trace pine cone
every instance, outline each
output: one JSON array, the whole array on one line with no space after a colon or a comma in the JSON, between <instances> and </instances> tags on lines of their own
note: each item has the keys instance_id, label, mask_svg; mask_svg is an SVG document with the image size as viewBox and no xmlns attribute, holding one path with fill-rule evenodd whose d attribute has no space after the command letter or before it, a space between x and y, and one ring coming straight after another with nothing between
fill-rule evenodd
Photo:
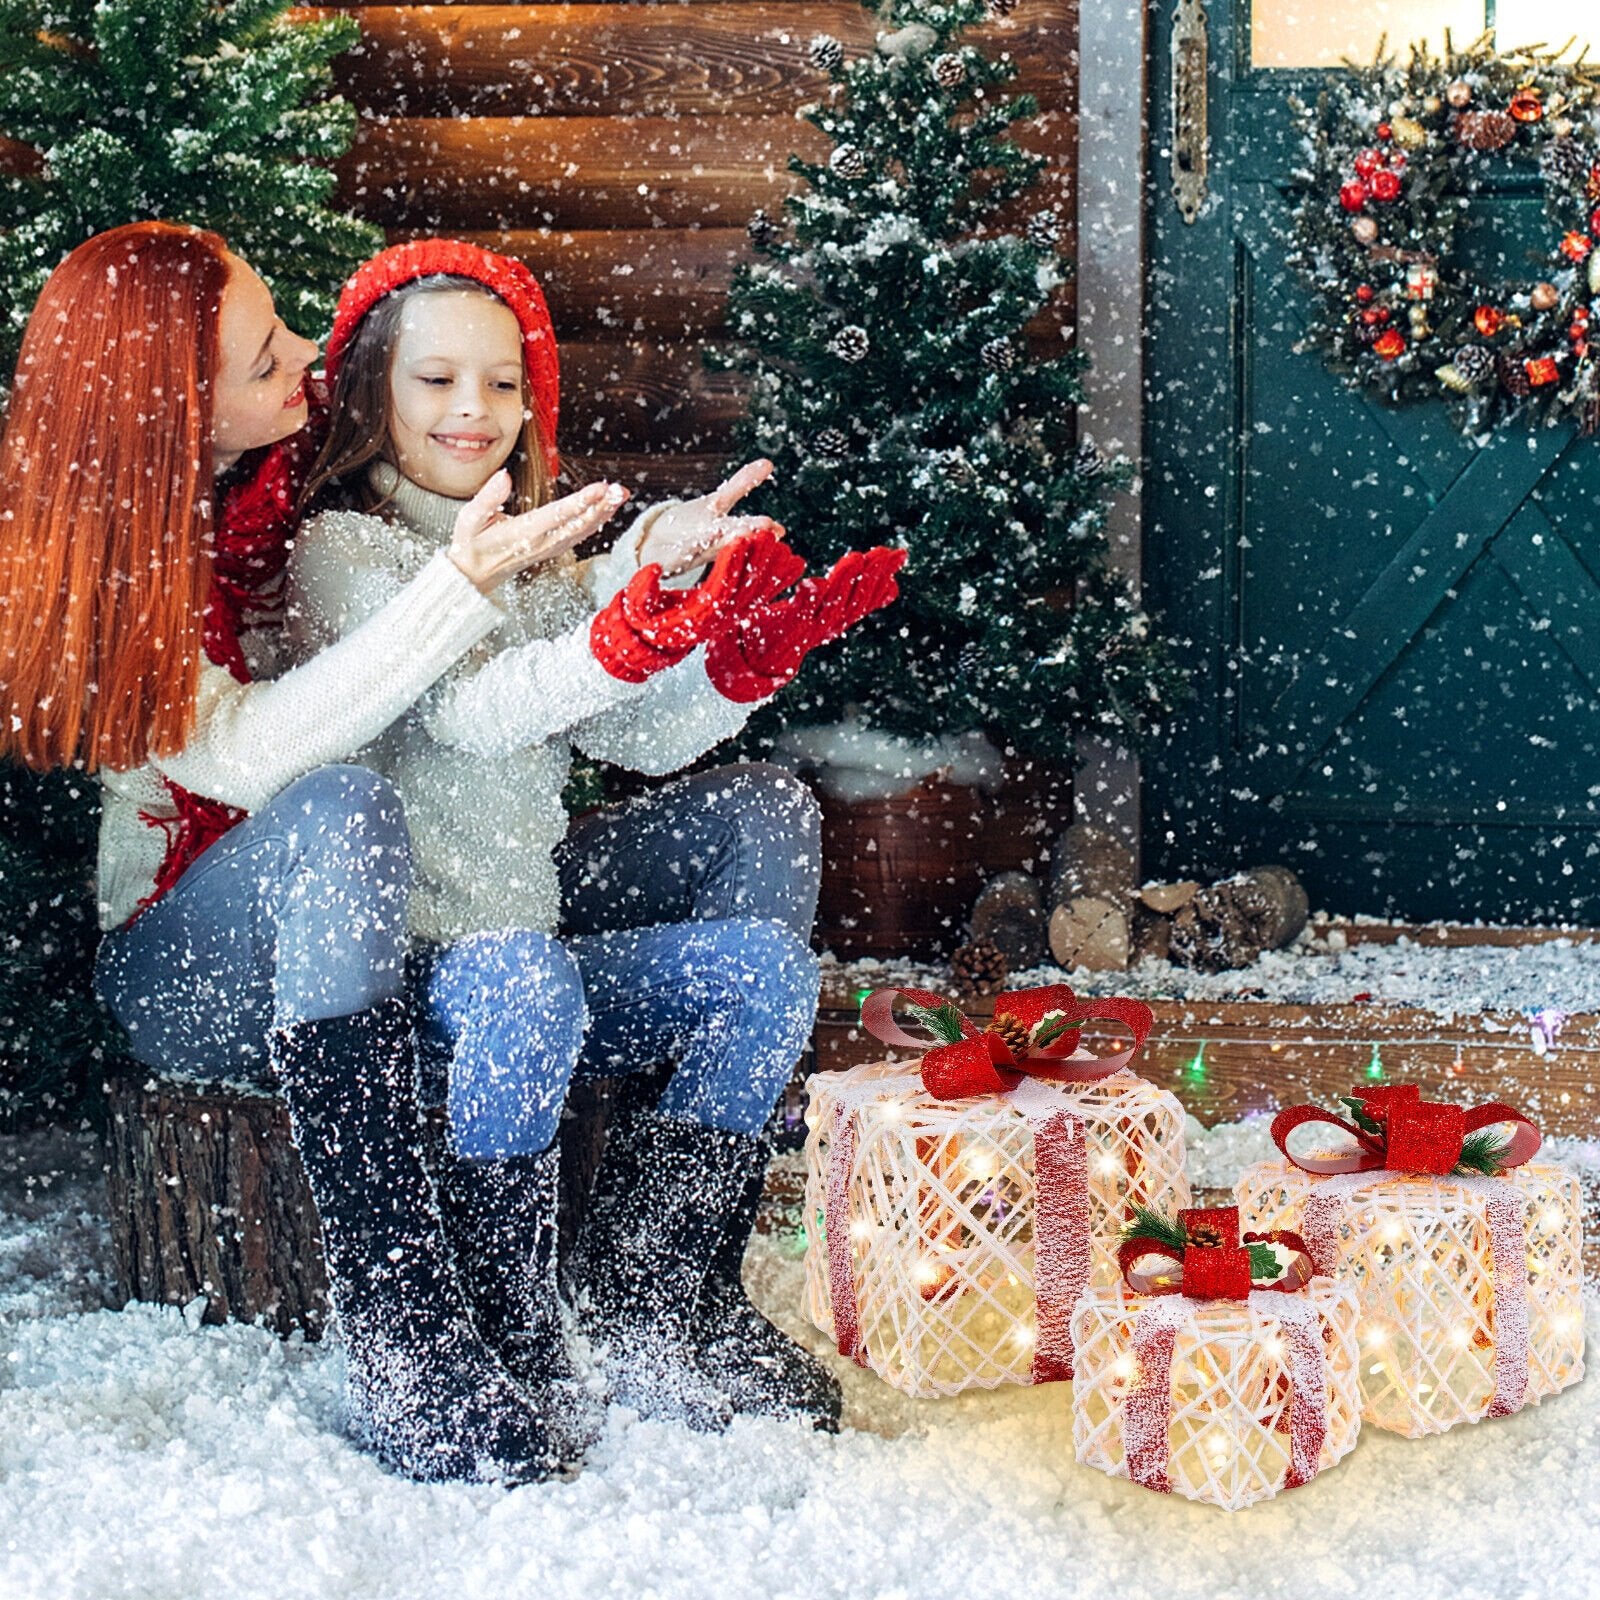
<instances>
[{"instance_id":1,"label":"pine cone","mask_svg":"<svg viewBox=\"0 0 1600 1600\"><path fill-rule=\"evenodd\" d=\"M1457 350L1451 358L1451 364L1469 384L1476 386L1489 380L1494 374L1496 365L1494 353L1486 347L1479 345L1464 345Z\"/></svg>"},{"instance_id":2,"label":"pine cone","mask_svg":"<svg viewBox=\"0 0 1600 1600\"><path fill-rule=\"evenodd\" d=\"M1578 188L1586 183L1592 159L1589 147L1574 138L1567 137L1555 139L1546 144L1540 158L1541 172L1546 182L1565 188Z\"/></svg>"},{"instance_id":3,"label":"pine cone","mask_svg":"<svg viewBox=\"0 0 1600 1600\"><path fill-rule=\"evenodd\" d=\"M940 453L940 469L946 480L953 484L960 485L971 481L973 474L971 463L961 450L956 449Z\"/></svg>"},{"instance_id":4,"label":"pine cone","mask_svg":"<svg viewBox=\"0 0 1600 1600\"><path fill-rule=\"evenodd\" d=\"M984 664L986 653L983 646L976 641L969 640L961 645L956 656L956 674L958 681L965 682L973 678L981 669Z\"/></svg>"},{"instance_id":5,"label":"pine cone","mask_svg":"<svg viewBox=\"0 0 1600 1600\"><path fill-rule=\"evenodd\" d=\"M828 34L819 34L812 38L808 47L808 55L812 64L817 70L830 73L838 69L844 62L844 48L840 40Z\"/></svg>"},{"instance_id":6,"label":"pine cone","mask_svg":"<svg viewBox=\"0 0 1600 1600\"><path fill-rule=\"evenodd\" d=\"M1522 355L1516 352L1505 352L1498 358L1497 373L1502 389L1517 399L1526 398L1531 392L1533 386L1528 376Z\"/></svg>"},{"instance_id":7,"label":"pine cone","mask_svg":"<svg viewBox=\"0 0 1600 1600\"><path fill-rule=\"evenodd\" d=\"M1266 948L1275 910L1258 882L1245 874L1204 888L1174 914L1170 946L1171 961L1203 971L1217 971L1249 965Z\"/></svg>"},{"instance_id":8,"label":"pine cone","mask_svg":"<svg viewBox=\"0 0 1600 1600\"><path fill-rule=\"evenodd\" d=\"M959 55L948 53L936 56L931 65L931 75L938 85L946 89L954 89L964 81L967 75L965 63Z\"/></svg>"},{"instance_id":9,"label":"pine cone","mask_svg":"<svg viewBox=\"0 0 1600 1600\"><path fill-rule=\"evenodd\" d=\"M747 222L747 234L751 242L758 247L766 246L777 236L778 226L766 211L757 209Z\"/></svg>"},{"instance_id":10,"label":"pine cone","mask_svg":"<svg viewBox=\"0 0 1600 1600\"><path fill-rule=\"evenodd\" d=\"M980 360L994 371L1010 371L1017 365L1016 349L1010 340L1002 337L988 341L979 350Z\"/></svg>"},{"instance_id":11,"label":"pine cone","mask_svg":"<svg viewBox=\"0 0 1600 1600\"><path fill-rule=\"evenodd\" d=\"M996 1016L985 1031L999 1036L1015 1057L1020 1057L1026 1052L1029 1041L1030 1030L1026 1024L1009 1014Z\"/></svg>"},{"instance_id":12,"label":"pine cone","mask_svg":"<svg viewBox=\"0 0 1600 1600\"><path fill-rule=\"evenodd\" d=\"M1086 435L1079 443L1075 457L1075 469L1079 476L1090 480L1098 478L1104 474L1109 464L1106 457L1092 438Z\"/></svg>"},{"instance_id":13,"label":"pine cone","mask_svg":"<svg viewBox=\"0 0 1600 1600\"><path fill-rule=\"evenodd\" d=\"M1017 7L1019 0L987 0L987 7L991 14L1001 18L1008 17Z\"/></svg>"},{"instance_id":14,"label":"pine cone","mask_svg":"<svg viewBox=\"0 0 1600 1600\"><path fill-rule=\"evenodd\" d=\"M849 439L843 431L834 427L824 427L814 434L811 441L812 451L816 457L826 460L842 460L849 452Z\"/></svg>"},{"instance_id":15,"label":"pine cone","mask_svg":"<svg viewBox=\"0 0 1600 1600\"><path fill-rule=\"evenodd\" d=\"M1008 966L1003 952L991 940L979 939L961 946L952 954L950 963L953 976L962 984L980 995L998 994L1004 987L1008 976Z\"/></svg>"},{"instance_id":16,"label":"pine cone","mask_svg":"<svg viewBox=\"0 0 1600 1600\"><path fill-rule=\"evenodd\" d=\"M1053 210L1046 210L1035 214L1027 223L1026 236L1029 242L1039 249L1048 249L1053 247L1059 242L1061 235L1061 224L1059 214Z\"/></svg>"},{"instance_id":17,"label":"pine cone","mask_svg":"<svg viewBox=\"0 0 1600 1600\"><path fill-rule=\"evenodd\" d=\"M832 153L829 159L829 168L839 176L851 181L856 181L866 176L868 169L868 164L864 154L857 146L845 144L837 147Z\"/></svg>"},{"instance_id":18,"label":"pine cone","mask_svg":"<svg viewBox=\"0 0 1600 1600\"><path fill-rule=\"evenodd\" d=\"M831 353L843 361L853 364L863 360L870 351L870 338L866 330L856 325L850 325L841 329L829 343L828 348Z\"/></svg>"},{"instance_id":19,"label":"pine cone","mask_svg":"<svg viewBox=\"0 0 1600 1600\"><path fill-rule=\"evenodd\" d=\"M1519 124L1505 111L1485 110L1464 113L1457 119L1455 133L1458 142L1470 149L1481 152L1497 151L1516 139Z\"/></svg>"}]
</instances>

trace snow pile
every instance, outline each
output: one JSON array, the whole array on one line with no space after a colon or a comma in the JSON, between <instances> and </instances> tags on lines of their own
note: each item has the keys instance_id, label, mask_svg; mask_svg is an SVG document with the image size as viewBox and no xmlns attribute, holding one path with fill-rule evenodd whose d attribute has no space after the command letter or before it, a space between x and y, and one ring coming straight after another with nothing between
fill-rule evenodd
<instances>
[{"instance_id":1,"label":"snow pile","mask_svg":"<svg viewBox=\"0 0 1600 1600\"><path fill-rule=\"evenodd\" d=\"M1002 780L1002 754L980 733L969 733L917 742L872 729L854 719L835 724L788 729L778 740L772 759L806 775L829 797L847 802L893 796L907 791L929 776L942 775L956 784L997 790Z\"/></svg>"},{"instance_id":2,"label":"snow pile","mask_svg":"<svg viewBox=\"0 0 1600 1600\"><path fill-rule=\"evenodd\" d=\"M1517 1417L1415 1442L1367 1430L1353 1455L1318 1483L1236 1516L1146 1493L1073 1463L1067 1388L1017 1389L936 1403L911 1403L861 1371L844 1371L850 1429L834 1439L773 1423L740 1423L727 1436L703 1438L615 1413L603 1447L579 1479L506 1493L487 1487L418 1487L388 1476L332 1432L341 1363L336 1349L280 1341L257 1328L203 1328L172 1309L106 1310L105 1215L92 1143L60 1134L0 1142L0 1595L6 1600L161 1600L204 1593L234 1600L474 1600L599 1600L602 1596L734 1600L968 1600L973 1593L1158 1600L1229 1596L1343 1596L1384 1588L1413 1600L1492 1600L1590 1592L1592 1563L1582 1536L1600 1492L1600 1386L1588 1382ZM749 1265L753 1289L797 1332L800 1272L792 1234L761 1239ZM1248 1125L1197 1138L1197 1173L1237 1163L1260 1131ZM1600 1337L1600 1300L1590 1300L1589 1337Z\"/></svg>"},{"instance_id":3,"label":"snow pile","mask_svg":"<svg viewBox=\"0 0 1600 1600\"><path fill-rule=\"evenodd\" d=\"M1066 981L1081 994L1124 994L1150 999L1196 1000L1262 999L1283 1004L1330 1005L1362 1000L1413 1007L1443 1018L1471 1017L1487 1011L1533 1015L1551 1009L1563 1013L1600 1012L1600 945L1563 939L1528 945L1430 947L1404 939L1392 944L1348 944L1338 932L1326 941L1306 937L1289 949L1267 952L1245 968L1209 974L1148 959L1126 971L1100 972L1044 966L1011 975L1011 987ZM862 960L824 965L825 977L864 986L913 983L949 985L948 969Z\"/></svg>"}]
</instances>

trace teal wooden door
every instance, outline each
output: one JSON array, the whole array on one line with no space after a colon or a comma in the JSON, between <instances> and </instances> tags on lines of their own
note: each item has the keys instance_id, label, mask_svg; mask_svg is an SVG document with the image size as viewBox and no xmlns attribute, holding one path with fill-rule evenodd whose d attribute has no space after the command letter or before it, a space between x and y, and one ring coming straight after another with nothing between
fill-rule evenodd
<instances>
[{"instance_id":1,"label":"teal wooden door","mask_svg":"<svg viewBox=\"0 0 1600 1600\"><path fill-rule=\"evenodd\" d=\"M1513 426L1483 443L1456 434L1441 405L1392 410L1350 392L1311 355L1294 353L1310 305L1284 265L1293 153L1287 91L1315 92L1314 74L1251 70L1245 0L1217 0L1210 12L1211 198L1197 222L1185 224L1168 189L1171 0L1154 6L1144 559L1146 592L1192 668L1196 697L1145 767L1146 873L1173 877L1280 859L1304 876L1314 907L1417 918L1600 922L1600 441ZM1474 201L1471 236L1481 265L1500 260L1506 277L1527 278L1525 237L1543 238L1537 186L1527 181Z\"/></svg>"}]
</instances>

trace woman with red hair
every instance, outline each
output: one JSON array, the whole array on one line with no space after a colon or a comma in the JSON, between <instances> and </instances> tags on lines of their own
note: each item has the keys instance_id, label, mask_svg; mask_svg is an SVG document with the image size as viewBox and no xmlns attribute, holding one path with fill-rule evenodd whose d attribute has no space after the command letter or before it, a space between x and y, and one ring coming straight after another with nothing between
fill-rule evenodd
<instances>
[{"instance_id":1,"label":"woman with red hair","mask_svg":"<svg viewBox=\"0 0 1600 1600\"><path fill-rule=\"evenodd\" d=\"M446 542L394 596L348 636L268 683L276 612L299 491L309 462L307 370L317 348L283 326L264 283L213 234L155 221L114 229L80 245L49 279L26 328L0 459L0 752L37 770L70 765L98 777L104 794L98 885L105 928L97 985L145 1064L178 1074L270 1076L284 1096L322 1226L333 1299L346 1345L348 1417L357 1439L414 1478L528 1480L573 1457L573 1443L521 1391L477 1333L450 1272L434 1196L419 1154L414 1032L403 992L411 850L400 803L386 779L340 761L379 734L500 623L491 593L509 575L559 554L598 528L627 496L603 483L514 519L497 515L505 487L492 485L463 505Z\"/></svg>"}]
</instances>

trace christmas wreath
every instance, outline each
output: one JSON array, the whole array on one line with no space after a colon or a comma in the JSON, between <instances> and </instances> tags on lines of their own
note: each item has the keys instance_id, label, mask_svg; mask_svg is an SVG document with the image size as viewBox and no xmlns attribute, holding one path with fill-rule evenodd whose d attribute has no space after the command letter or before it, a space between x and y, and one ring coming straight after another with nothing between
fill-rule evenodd
<instances>
[{"instance_id":1,"label":"christmas wreath","mask_svg":"<svg viewBox=\"0 0 1600 1600\"><path fill-rule=\"evenodd\" d=\"M1315 351L1354 388L1399 405L1443 396L1453 402L1458 425L1475 433L1522 413L1550 423L1572 418L1587 433L1600 426L1600 145L1595 131L1600 69L1532 50L1500 55L1488 34L1462 53L1447 44L1442 60L1415 46L1404 66L1384 55L1333 84L1314 105L1292 100L1308 163L1295 177L1304 186L1293 214L1290 264L1313 291L1318 309L1299 349ZM1519 167L1542 182L1548 228L1527 240L1530 277L1519 283L1482 281L1456 257L1458 237L1469 201L1489 177L1514 179Z\"/></svg>"}]
</instances>

